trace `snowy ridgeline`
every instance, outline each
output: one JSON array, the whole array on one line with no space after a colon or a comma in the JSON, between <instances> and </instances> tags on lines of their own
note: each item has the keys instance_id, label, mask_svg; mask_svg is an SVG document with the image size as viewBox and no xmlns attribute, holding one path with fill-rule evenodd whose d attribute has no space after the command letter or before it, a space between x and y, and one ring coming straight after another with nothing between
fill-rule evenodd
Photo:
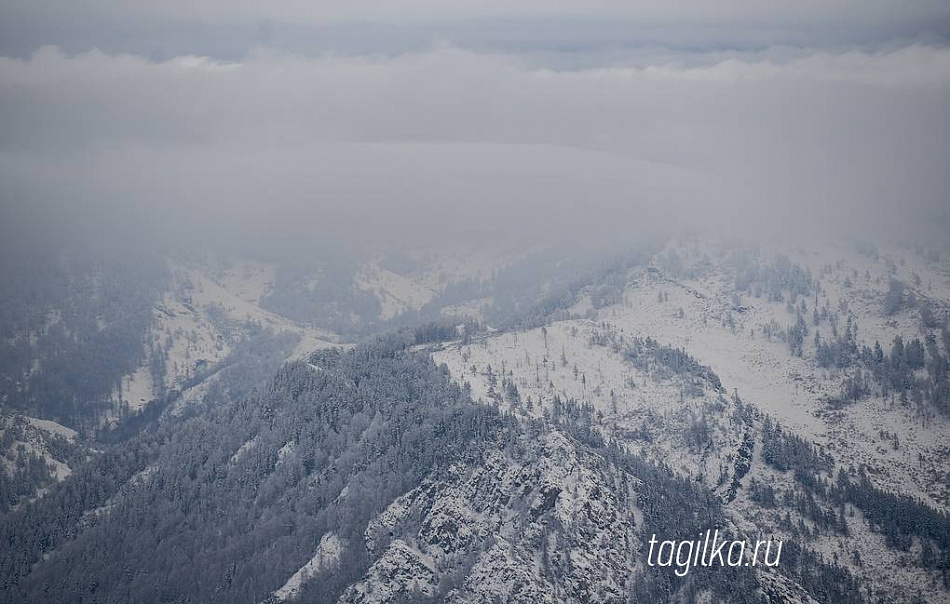
<instances>
[{"instance_id":1,"label":"snowy ridgeline","mask_svg":"<svg viewBox=\"0 0 950 604\"><path fill-rule=\"evenodd\" d=\"M155 437L134 441L79 468L85 488L77 498L64 488L32 503L34 513L0 525L0 537L15 545L0 561L10 571L0 601L63 601L93 585L99 593L144 593L160 584L166 597L225 603L251 593L256 601L387 602L416 597L455 602L483 602L499 598L519 602L614 602L631 596L644 602L687 587L664 569L643 567L638 561L650 533L685 538L713 525L739 536L744 530L725 514L717 496L655 463L598 438L588 411L566 403L562 421L529 422L471 402L426 356L413 351L414 338L397 335L347 351L325 351L282 369L265 387L243 401L225 403L204 415L156 429ZM808 592L854 581L802 549L803 585L794 574L762 577L743 567L698 575L693 588L717 601L737 588L765 596L788 594L787 601L808 602ZM101 563L88 565L82 555L92 547L101 552ZM201 565L182 565L180 551L190 550ZM125 564L135 572L115 573L112 568ZM169 520L182 518L189 530Z\"/></svg>"},{"instance_id":2,"label":"snowy ridgeline","mask_svg":"<svg viewBox=\"0 0 950 604\"><path fill-rule=\"evenodd\" d=\"M527 416L556 416L563 401L592 406L606 436L703 482L727 499L735 520L751 532L795 534L873 585L895 594L911 586L927 586L936 602L943 597L932 570L907 561L907 555L848 503L848 528L826 530L827 521L815 518L815 508L836 516L834 502L782 505L784 497L811 497L784 464L762 461L764 416L821 447L835 463L818 473L833 481L836 470L866 467L875 487L921 499L936 510L947 510L950 493L950 457L947 450L948 418L930 409L894 400L894 396L872 386L859 401L843 407L833 404L852 372L821 366L813 334L817 331L832 339L834 330L854 329L857 345L889 344L898 335L908 341L940 332L920 323L920 302L888 315L884 308L894 270L882 261L877 265L858 253L847 255L856 268L843 261L818 272L807 298L809 309L834 306L835 314L808 320L810 335L798 353L788 344L786 326L795 325L800 308L789 309L787 290L783 299L759 298L737 287L733 270L694 250L691 257L703 259L703 267L692 275L680 265L678 280L659 270L632 272L621 303L595 309L584 299L571 310L585 319L559 321L540 329L492 335L433 353L434 361L446 364L457 382L471 389L473 399ZM939 267L914 265L897 274L923 273L931 284L925 289L933 308L947 308L947 276ZM753 407L756 418L750 425L736 420L735 396ZM929 539L914 540L909 555L926 558ZM645 340L663 353L653 356L642 354ZM853 278L857 270L865 286L844 282ZM748 461L742 462L744 442L751 443ZM774 325L782 325L782 338L768 332ZM679 256L690 258L690 252L680 249Z\"/></svg>"},{"instance_id":3,"label":"snowy ridgeline","mask_svg":"<svg viewBox=\"0 0 950 604\"><path fill-rule=\"evenodd\" d=\"M780 256L696 244L669 246L648 262L576 281L506 323L538 328L496 331L472 321L456 328L453 317L346 351L322 352L283 369L263 389L248 388L261 355L241 349L245 321L298 335L290 347L277 346L276 362L328 344L325 333L271 311L265 300L277 276L266 264L219 269L180 266L150 328L155 347L170 364L160 383L148 362L152 389L187 387L155 439L130 440L119 452L77 469L95 489L68 503L56 489L32 503L39 511L55 505L80 506L77 513L57 516L55 533L31 524L15 527L24 556L9 560L20 594L33 594L57 575L56 589L86 585L97 569L65 565L89 545L110 539L109 552L125 552L145 577L179 576L167 593L211 601L252 593L256 601L385 602L414 598L454 601L648 601L688 589L714 602L741 591L786 602L857 601L870 590L889 601L946 599L939 563L950 547L947 510L947 420L926 384L944 348L924 348L924 367L917 367L914 353L894 355L893 338L944 345L946 273L932 261L838 250ZM783 537L793 564L785 569L697 574L689 584L643 567L643 549L650 534L689 539L712 525L749 540L764 535ZM355 271L353 286L378 298L384 313L449 301L483 319L523 305L517 296L467 299L429 271L372 262ZM14 440L38 455L55 452L31 436L45 432L55 442L75 438L61 426L24 421ZM206 569L180 568L169 552L201 548L231 551L227 560L206 554ZM153 579L100 575L97 590L137 589ZM167 545L142 559L131 525ZM417 353L432 348L431 357L477 404L473 406ZM186 512L192 519L188 533L162 533L163 522ZM877 341L887 350L881 362L861 355ZM186 410L195 415L177 425L172 419ZM894 388L911 371L917 380ZM468 292L483 297L491 285ZM263 557L256 543L271 544Z\"/></svg>"}]
</instances>

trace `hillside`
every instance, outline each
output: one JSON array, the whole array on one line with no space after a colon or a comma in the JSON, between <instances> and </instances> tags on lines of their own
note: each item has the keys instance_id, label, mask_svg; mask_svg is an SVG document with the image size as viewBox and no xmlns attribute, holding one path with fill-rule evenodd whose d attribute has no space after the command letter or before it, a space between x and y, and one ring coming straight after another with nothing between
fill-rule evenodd
<instances>
[{"instance_id":1,"label":"hillside","mask_svg":"<svg viewBox=\"0 0 950 604\"><path fill-rule=\"evenodd\" d=\"M605 444L590 431L590 417L554 422L526 421L475 403L423 354L410 352L411 339L396 336L343 353L330 350L284 368L258 393L170 429L139 437L119 453L108 453L65 480L59 491L8 517L0 527L4 541L13 545L2 558L3 601L71 602L77 596L102 602L151 601L259 602L298 599L302 601L385 602L413 599L477 603L499 597L513 601L614 601L631 596L660 602L686 596L755 603L766 593L779 601L810 602L806 589L840 590L830 579L837 570L801 553L800 567L785 574L726 568L682 579L667 569L642 565L644 536L654 532L687 537L710 525L739 534L712 492L639 455ZM802 586L796 572L826 577Z\"/></svg>"},{"instance_id":2,"label":"hillside","mask_svg":"<svg viewBox=\"0 0 950 604\"><path fill-rule=\"evenodd\" d=\"M948 464L946 437L950 430L942 399L918 397L873 380L871 368L860 366L860 349L880 341L888 350L894 337L939 342L947 324L947 272L942 264L925 261L911 251L896 249L875 261L855 252L827 253L815 274L797 256L725 248L703 250L698 244L673 244L644 266L627 272L622 297L616 304L594 305L589 290L570 309L570 318L531 330L487 335L464 345L450 345L433 355L437 363L445 363L456 381L471 389L473 399L528 417L558 417L567 401L590 406L606 438L668 465L719 493L732 517L748 530L802 539L864 580L871 591L896 600L918 593L927 601L942 602L947 591L920 552L947 542ZM936 533L917 527L903 541L886 536L869 506L886 505L891 493L910 497L903 505L925 504L930 520L944 527ZM845 367L823 367L814 333L821 342L850 338L854 352ZM833 489L841 471L848 481L868 485L883 500L859 504ZM776 460L767 449L789 437L818 461ZM886 309L890 280L929 284L911 289L892 312ZM809 332L797 349L789 344L789 333L807 311ZM867 372L853 401L840 398L857 371ZM932 348L928 362L945 368L949 349ZM842 285L860 274L862 286ZM804 255L817 264L817 253Z\"/></svg>"},{"instance_id":3,"label":"hillside","mask_svg":"<svg viewBox=\"0 0 950 604\"><path fill-rule=\"evenodd\" d=\"M477 280L439 280L437 255L367 261L335 295L368 294L395 313L378 324L418 323L354 345L335 346L327 330L277 313L272 304L281 267L261 261L173 261L166 290L152 308L142 365L125 377L95 442L55 422L9 414L3 428L9 502L0 530L12 547L2 561L5 601L68 601L77 592L99 601L312 602L493 601L607 602L626 601L940 602L947 598L950 543L946 451L947 273L941 261L904 247L831 247L812 252L689 240L593 260L552 250L507 261ZM689 539L711 527L740 539L777 538L786 546L779 568L696 568L687 576L644 563L650 535Z\"/></svg>"}]
</instances>

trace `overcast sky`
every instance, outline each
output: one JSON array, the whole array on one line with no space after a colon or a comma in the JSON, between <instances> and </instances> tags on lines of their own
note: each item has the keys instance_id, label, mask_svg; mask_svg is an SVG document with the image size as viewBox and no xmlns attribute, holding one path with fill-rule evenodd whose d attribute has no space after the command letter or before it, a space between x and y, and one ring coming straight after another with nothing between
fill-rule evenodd
<instances>
[{"instance_id":1,"label":"overcast sky","mask_svg":"<svg viewBox=\"0 0 950 604\"><path fill-rule=\"evenodd\" d=\"M325 237L406 244L433 241L480 240L517 233L543 237L631 236L640 229L680 226L747 229L843 230L941 211L950 206L950 3L938 1L662 1L392 2L64 2L0 0L0 197L4 226L25 225L20 231L90 219L124 232L137 227L283 238Z\"/></svg>"}]
</instances>

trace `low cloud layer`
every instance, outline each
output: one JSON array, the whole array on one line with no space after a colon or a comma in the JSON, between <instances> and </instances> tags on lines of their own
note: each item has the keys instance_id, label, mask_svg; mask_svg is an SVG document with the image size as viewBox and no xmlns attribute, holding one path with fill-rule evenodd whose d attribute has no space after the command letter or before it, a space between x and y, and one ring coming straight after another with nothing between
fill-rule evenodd
<instances>
[{"instance_id":1,"label":"low cloud layer","mask_svg":"<svg viewBox=\"0 0 950 604\"><path fill-rule=\"evenodd\" d=\"M872 51L766 50L759 52L668 54L659 61L616 61L607 66L552 70L521 54L468 51L449 46L395 56L295 55L260 47L235 63L188 55L157 62L136 56L93 51L70 55L48 46L26 59L0 58L0 191L3 214L29 224L100 219L127 231L134 223L207 237L333 238L368 245L526 237L625 236L639 230L670 228L845 230L893 224L894 217L918 217L947 207L950 175L950 48L915 44Z\"/></svg>"},{"instance_id":2,"label":"low cloud layer","mask_svg":"<svg viewBox=\"0 0 950 604\"><path fill-rule=\"evenodd\" d=\"M535 20L547 17L563 16L637 20L655 27L660 24L753 24L777 29L831 23L837 25L875 24L884 27L906 22L933 21L950 17L950 10L941 0L909 0L899 3L888 0L802 0L795 2L780 0L686 0L679 2L652 0L633 2L622 0L592 0L581 3L571 0L525 0L515 3L504 0L364 0L360 2L310 2L303 0L272 2L261 0L171 0L164 2L131 2L123 0L80 0L67 6L53 0L5 0L6 10L21 15L33 15L62 20L77 16L160 20L218 22L254 21L266 18L276 21L318 25L357 22L393 23L502 17Z\"/></svg>"}]
</instances>

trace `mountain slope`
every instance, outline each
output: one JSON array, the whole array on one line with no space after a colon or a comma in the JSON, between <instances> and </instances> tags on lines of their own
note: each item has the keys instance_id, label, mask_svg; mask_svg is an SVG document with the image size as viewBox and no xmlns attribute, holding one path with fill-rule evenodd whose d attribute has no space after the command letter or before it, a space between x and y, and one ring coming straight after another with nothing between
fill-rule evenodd
<instances>
[{"instance_id":1,"label":"mountain slope","mask_svg":"<svg viewBox=\"0 0 950 604\"><path fill-rule=\"evenodd\" d=\"M837 561L890 600L941 601L946 597L950 530L946 508L947 457L944 452L948 423L927 401L902 403L873 383L858 400L842 405L837 399L863 359L858 349L869 343L859 326L878 323L888 291L883 287L860 308L849 290L834 289L835 274L854 274L845 262L816 279L796 263L752 256L742 269L732 252L715 255L671 247L654 258L651 266L626 272L620 301L606 305L590 303L598 285L590 285L563 314L569 317L531 330L492 334L447 346L433 355L437 363L446 363L455 380L470 389L475 400L530 417L560 417L567 401L590 406L605 437L707 485L724 500L729 516L746 531L782 535ZM831 341L836 322L839 337L857 340L842 352L851 368L823 368L811 337L794 353L788 336L801 313L800 304L809 300L799 289L818 293L821 305L844 308L825 315L820 306L808 328L825 332ZM941 302L935 293L893 313L904 328L887 327L910 341L920 336L915 318L925 300L939 310ZM947 352L928 348L932 365L945 363ZM937 325L920 329L939 338L939 318ZM892 517L913 518L921 518L905 524Z\"/></svg>"},{"instance_id":2,"label":"mountain slope","mask_svg":"<svg viewBox=\"0 0 950 604\"><path fill-rule=\"evenodd\" d=\"M740 568L724 568L679 578L669 568L647 567L642 560L648 532L688 537L709 526L740 530L721 514L718 499L710 492L645 459L604 443L591 428L592 417L576 408L557 424L515 418L471 402L424 354L410 352L411 334L389 338L345 352L327 351L282 369L268 385L244 401L228 404L169 428L141 435L114 453L107 453L70 476L56 492L9 516L0 528L4 542L2 602L153 601L254 602L292 598L315 602L401 601L409 597L473 603L514 592L521 601L621 601L630 596L662 601L703 593L719 601L758 602L762 593L783 594L779 601L809 601L792 578Z\"/></svg>"}]
</instances>

